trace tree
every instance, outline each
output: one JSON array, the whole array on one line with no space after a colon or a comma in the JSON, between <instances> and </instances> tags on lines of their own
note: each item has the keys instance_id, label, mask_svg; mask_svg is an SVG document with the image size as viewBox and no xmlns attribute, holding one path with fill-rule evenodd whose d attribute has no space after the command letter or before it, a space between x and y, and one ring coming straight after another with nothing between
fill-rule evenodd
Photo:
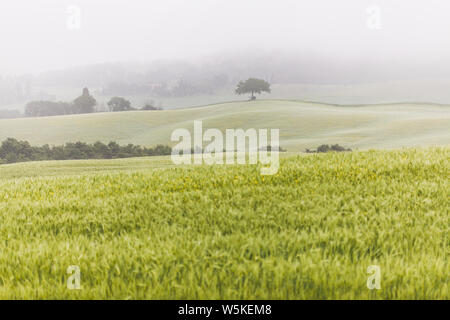
<instances>
[{"instance_id":1,"label":"tree","mask_svg":"<svg viewBox=\"0 0 450 320\"><path fill-rule=\"evenodd\" d=\"M84 88L81 96L74 100L73 104L74 112L75 113L79 114L84 113L91 113L96 112L94 108L97 104L96 100L90 94L88 89Z\"/></svg>"},{"instance_id":2,"label":"tree","mask_svg":"<svg viewBox=\"0 0 450 320\"><path fill-rule=\"evenodd\" d=\"M251 98L250 96L251 101L256 99L255 94L259 94L263 92L271 93L270 85L267 81L260 79L253 78L249 78L248 80L239 82L235 91L237 95L245 94L247 93L251 93Z\"/></svg>"},{"instance_id":3,"label":"tree","mask_svg":"<svg viewBox=\"0 0 450 320\"><path fill-rule=\"evenodd\" d=\"M25 117L36 117L51 116L64 115L73 113L73 109L71 104L63 102L41 101L33 101L28 103L25 107Z\"/></svg>"},{"instance_id":4,"label":"tree","mask_svg":"<svg viewBox=\"0 0 450 320\"><path fill-rule=\"evenodd\" d=\"M131 106L131 102L121 97L114 97L110 99L110 100L107 104L111 112L128 111L133 109Z\"/></svg>"},{"instance_id":5,"label":"tree","mask_svg":"<svg viewBox=\"0 0 450 320\"><path fill-rule=\"evenodd\" d=\"M20 161L24 161L25 159L29 159L34 160L32 157L33 153L33 149L28 142L24 141L19 141L13 138L9 138L1 143L0 150L0 158L5 159L7 163L12 163Z\"/></svg>"}]
</instances>

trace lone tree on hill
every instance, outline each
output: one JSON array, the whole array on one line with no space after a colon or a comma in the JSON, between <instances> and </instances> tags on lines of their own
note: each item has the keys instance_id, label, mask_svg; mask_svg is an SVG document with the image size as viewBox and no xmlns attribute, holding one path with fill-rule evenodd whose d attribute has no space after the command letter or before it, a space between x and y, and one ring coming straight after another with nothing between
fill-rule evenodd
<instances>
[{"instance_id":1,"label":"lone tree on hill","mask_svg":"<svg viewBox=\"0 0 450 320\"><path fill-rule=\"evenodd\" d=\"M73 104L74 112L79 114L86 113L91 113L95 112L95 108L94 108L97 104L96 100L90 94L88 89L84 88L81 96L74 100Z\"/></svg>"},{"instance_id":2,"label":"lone tree on hill","mask_svg":"<svg viewBox=\"0 0 450 320\"><path fill-rule=\"evenodd\" d=\"M243 95L241 94L251 93L250 101L251 100L255 100L256 98L254 93L259 94L263 92L271 93L270 85L271 84L266 81L261 79L251 78L247 79L249 80L239 82L235 91L237 95Z\"/></svg>"}]
</instances>

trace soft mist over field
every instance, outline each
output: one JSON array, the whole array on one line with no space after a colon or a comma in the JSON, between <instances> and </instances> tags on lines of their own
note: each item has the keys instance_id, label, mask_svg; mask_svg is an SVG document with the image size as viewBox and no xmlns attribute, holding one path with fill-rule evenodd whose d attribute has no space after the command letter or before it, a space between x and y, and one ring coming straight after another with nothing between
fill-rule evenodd
<instances>
[{"instance_id":1,"label":"soft mist over field","mask_svg":"<svg viewBox=\"0 0 450 320\"><path fill-rule=\"evenodd\" d=\"M251 77L257 77L272 83L272 92L260 98L311 101L334 104L425 103L450 104L450 40L448 36L450 4L444 0L411 0L349 0L341 1L325 0L309 1L287 0L194 0L190 1L174 0L132 1L118 0L75 1L46 0L32 1L18 0L0 3L2 54L0 61L0 118L20 117L29 101L70 102L80 95L82 88L88 87L98 103L95 111L106 112L109 99L115 96L126 97L136 109L148 104L167 109L183 108L246 99L235 95L234 90L238 81Z\"/></svg>"},{"instance_id":2,"label":"soft mist over field","mask_svg":"<svg viewBox=\"0 0 450 320\"><path fill-rule=\"evenodd\" d=\"M450 1L443 0L1 0L0 9L0 299L185 299L289 300L306 299L448 299L448 206L450 143ZM277 318L282 307L271 309L273 301L268 301L263 315L253 302L233 315L262 315ZM168 304L154 303L172 318L178 312ZM178 314L198 319L185 302Z\"/></svg>"},{"instance_id":3,"label":"soft mist over field","mask_svg":"<svg viewBox=\"0 0 450 320\"><path fill-rule=\"evenodd\" d=\"M218 63L228 69L238 69L235 75L246 74L260 66L266 66L264 73L276 82L297 82L315 84L350 84L404 80L448 81L450 70L450 40L448 36L450 22L447 18L450 6L446 0L427 1L425 9L421 0L409 1L365 1L357 0L335 1L328 0L308 1L287 0L275 1L265 0L229 1L203 0L126 1L122 0L70 1L49 0L31 1L18 0L0 3L0 12L2 47L2 58L0 62L0 76L28 74L87 65L123 62L103 69L104 82L120 67L127 74L154 60L177 60L200 64L199 73L208 73L212 67L219 74ZM79 72L67 72L66 81L76 78ZM32 82L56 85L58 80L45 81L38 79ZM139 66L122 63L140 62ZM126 80L124 75L120 75L120 80ZM48 93L59 96L59 92Z\"/></svg>"},{"instance_id":4,"label":"soft mist over field","mask_svg":"<svg viewBox=\"0 0 450 320\"><path fill-rule=\"evenodd\" d=\"M310 63L318 62L317 68L325 60L334 61L334 65L355 69L362 69L356 80L363 81L370 77L370 72L379 72L377 65L383 64L385 70L392 68L409 70L409 74L419 76L445 75L449 68L450 41L448 37L450 4L444 0L426 1L426 8L423 0L383 0L373 1L349 0L341 1L323 0L309 1L287 0L276 1L264 0L195 0L191 1L175 0L130 1L120 0L80 0L76 1L44 0L34 1L18 0L14 1L3 1L0 5L0 35L2 39L2 59L0 66L2 72L25 73L89 64L118 61L165 59L188 59L205 57L220 52L234 52L245 49L250 54L257 50L297 52ZM380 26L369 21L369 15L377 14L380 9Z\"/></svg>"},{"instance_id":5,"label":"soft mist over field","mask_svg":"<svg viewBox=\"0 0 450 320\"><path fill-rule=\"evenodd\" d=\"M235 86L242 79L257 77L272 83L272 93L263 95L262 99L285 99L340 104L369 104L410 102L450 104L450 40L448 36L450 4L443 0L424 1L354 0L337 1L327 0L308 1L288 0L275 1L267 0L202 0L184 1L180 0L128 1L123 0L69 1L49 0L29 1L19 0L0 3L2 54L0 61L0 118L12 118L23 114L26 104L31 101L73 101L84 87L88 87L98 102L97 111L106 111L109 99L114 96L126 97L136 109L148 104L169 109L197 106L239 100L234 93Z\"/></svg>"}]
</instances>

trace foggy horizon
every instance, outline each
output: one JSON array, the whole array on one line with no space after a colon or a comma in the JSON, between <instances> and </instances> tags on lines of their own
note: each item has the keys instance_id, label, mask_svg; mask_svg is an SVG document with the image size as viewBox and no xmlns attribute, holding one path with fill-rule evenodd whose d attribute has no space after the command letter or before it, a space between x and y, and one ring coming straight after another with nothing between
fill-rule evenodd
<instances>
[{"instance_id":1,"label":"foggy horizon","mask_svg":"<svg viewBox=\"0 0 450 320\"><path fill-rule=\"evenodd\" d=\"M117 0L72 1L43 0L32 2L20 0L0 4L1 36L3 40L0 76L31 74L35 75L48 71L61 70L84 66L113 63L139 63L146 64L161 60L175 60L200 63L219 61L228 57L268 56L282 61L286 57L295 57L310 70L323 68L324 63L328 65L331 73L342 74L351 71L353 81L388 81L400 78L426 79L433 78L446 78L450 68L450 40L447 35L450 27L450 21L446 18L450 5L444 1L427 1L427 9L423 8L424 1L389 1L385 0L371 1L348 0L339 2L324 0L312 2L288 0L274 2L250 0L245 2L200 0L186 2L178 0L142 2ZM373 29L369 25L374 6L378 10L377 23ZM386 75L379 75L381 67L389 71Z\"/></svg>"}]
</instances>

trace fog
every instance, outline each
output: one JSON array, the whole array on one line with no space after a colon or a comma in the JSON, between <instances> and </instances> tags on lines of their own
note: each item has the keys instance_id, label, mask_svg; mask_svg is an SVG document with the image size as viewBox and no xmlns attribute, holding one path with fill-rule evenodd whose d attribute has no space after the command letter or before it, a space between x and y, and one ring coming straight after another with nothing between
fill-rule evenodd
<instances>
[{"instance_id":1,"label":"fog","mask_svg":"<svg viewBox=\"0 0 450 320\"><path fill-rule=\"evenodd\" d=\"M0 3L0 34L1 44L0 75L38 73L46 70L63 69L75 66L112 62L146 62L159 59L176 59L193 61L228 56L238 53L250 56L263 53L277 57L282 57L281 53L299 57L312 70L316 64L328 63L334 67L329 71L343 73L359 70L354 78L363 82L369 80L372 72L379 72L380 66L389 71L398 70L396 76L424 78L448 76L450 69L450 3L445 0L316 0L312 1L294 0L152 0L148 1L134 0L21 0L5 1Z\"/></svg>"}]
</instances>

